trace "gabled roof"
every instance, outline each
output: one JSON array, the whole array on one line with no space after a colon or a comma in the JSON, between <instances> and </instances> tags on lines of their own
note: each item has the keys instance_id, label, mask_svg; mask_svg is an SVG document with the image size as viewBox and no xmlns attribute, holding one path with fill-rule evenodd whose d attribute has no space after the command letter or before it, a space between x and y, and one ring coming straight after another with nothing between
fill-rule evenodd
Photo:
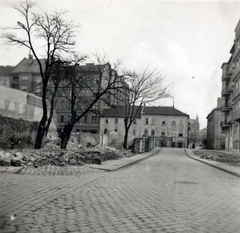
<instances>
[{"instance_id":1,"label":"gabled roof","mask_svg":"<svg viewBox=\"0 0 240 233\"><path fill-rule=\"evenodd\" d=\"M189 115L178 110L173 107L167 107L169 106L161 107L145 106L143 107L144 106L140 107L140 111L138 111L137 118L140 118L142 114L143 115L158 115L185 116L189 117ZM114 106L116 107L107 108L103 109L102 115L100 116L105 117L114 117L123 118L125 117L124 113L125 111L125 107L123 106ZM140 106L135 106L135 110L136 112L139 107Z\"/></svg>"},{"instance_id":2,"label":"gabled roof","mask_svg":"<svg viewBox=\"0 0 240 233\"><path fill-rule=\"evenodd\" d=\"M142 110L142 115L163 115L180 116L187 116L189 117L189 115L187 115L187 114L180 111L173 107L165 106L157 106L159 107L151 106L145 106Z\"/></svg>"},{"instance_id":3,"label":"gabled roof","mask_svg":"<svg viewBox=\"0 0 240 233\"><path fill-rule=\"evenodd\" d=\"M40 73L39 66L36 59L31 59L23 58L15 67L11 72L12 74L15 73ZM44 60L42 58L41 60L39 60L43 63L41 64L44 64Z\"/></svg>"},{"instance_id":4,"label":"gabled roof","mask_svg":"<svg viewBox=\"0 0 240 233\"><path fill-rule=\"evenodd\" d=\"M102 112L101 117L112 117L121 118L125 118L125 106L113 106L115 107L108 108L104 108ZM137 113L136 118L140 118L141 117L140 112L141 114L141 107L139 111L138 112L137 109L138 111L139 106L135 106L134 110L135 114L136 112L137 111Z\"/></svg>"},{"instance_id":5,"label":"gabled roof","mask_svg":"<svg viewBox=\"0 0 240 233\"><path fill-rule=\"evenodd\" d=\"M0 66L0 75L9 75L12 70L13 70L15 66Z\"/></svg>"}]
</instances>

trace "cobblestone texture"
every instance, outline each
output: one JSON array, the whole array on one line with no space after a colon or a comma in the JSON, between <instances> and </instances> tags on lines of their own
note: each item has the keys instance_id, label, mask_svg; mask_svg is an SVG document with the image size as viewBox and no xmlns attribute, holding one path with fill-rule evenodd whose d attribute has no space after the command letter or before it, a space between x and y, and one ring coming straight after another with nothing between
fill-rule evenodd
<instances>
[{"instance_id":1,"label":"cobblestone texture","mask_svg":"<svg viewBox=\"0 0 240 233\"><path fill-rule=\"evenodd\" d=\"M155 232L174 233L178 232L191 233L210 233L214 232L235 233L240 232L240 179L227 173L188 158L183 150L166 148L156 155L130 167L110 173L96 170L81 175L63 176L47 176L15 174L0 174L1 183L0 199L2 200L0 206L1 217L0 224L0 232L85 232L124 232Z\"/></svg>"}]
</instances>

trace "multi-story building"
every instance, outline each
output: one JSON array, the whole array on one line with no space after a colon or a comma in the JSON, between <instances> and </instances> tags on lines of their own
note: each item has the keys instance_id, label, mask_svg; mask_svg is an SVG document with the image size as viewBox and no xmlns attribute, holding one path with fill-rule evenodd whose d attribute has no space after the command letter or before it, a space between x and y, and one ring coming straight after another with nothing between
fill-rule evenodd
<instances>
[{"instance_id":1,"label":"multi-story building","mask_svg":"<svg viewBox=\"0 0 240 233\"><path fill-rule=\"evenodd\" d=\"M37 61L33 59L32 55L29 55L29 58L24 58L14 67L10 73L10 87L16 89L36 94L36 95L41 96L41 86L42 81Z\"/></svg>"},{"instance_id":2,"label":"multi-story building","mask_svg":"<svg viewBox=\"0 0 240 233\"><path fill-rule=\"evenodd\" d=\"M86 63L88 64L75 67L76 75L82 76L81 83L82 81L82 88L73 87L80 97L79 100L81 100L81 105L77 104L78 112L79 116L83 112L96 97L98 90L104 90L109 84L109 80L115 79L118 75L116 71L112 70L110 64L99 65L95 65L92 63ZM109 91L98 101L93 105L92 110L82 117L78 123L74 127L73 131L78 132L78 131L95 133L99 133L99 117L103 109L108 106L121 104L121 99L122 92L120 92L118 87L124 84L124 81L119 77L116 79L119 80L113 84L114 88L111 89L111 95ZM58 91L58 95L56 99L55 105L56 111L58 114L59 130L63 129L64 126L71 116L70 108L70 104L71 88L67 88L60 86ZM66 98L68 94L70 98Z\"/></svg>"},{"instance_id":3,"label":"multi-story building","mask_svg":"<svg viewBox=\"0 0 240 233\"><path fill-rule=\"evenodd\" d=\"M155 145L158 146L185 148L187 147L188 137L188 122L189 116L173 107L163 107L143 106L137 115L136 119L132 125L129 132L129 146L134 138L140 138L144 135L145 136L150 136L155 138ZM111 132L117 132L123 136L125 131L124 126L124 106L121 107L104 109L102 114L100 118L100 135L107 134L111 134Z\"/></svg>"},{"instance_id":4,"label":"multi-story building","mask_svg":"<svg viewBox=\"0 0 240 233\"><path fill-rule=\"evenodd\" d=\"M213 149L217 150L221 149L225 149L225 133L223 133L220 123L222 120L224 113L223 115L222 108L222 98L218 98L217 107L215 108L208 114L207 119L207 149Z\"/></svg>"},{"instance_id":5,"label":"multi-story building","mask_svg":"<svg viewBox=\"0 0 240 233\"><path fill-rule=\"evenodd\" d=\"M240 20L235 29L235 36L234 43L230 51L231 56L227 63L223 63L222 67L222 96L224 100L224 105L223 103L222 111L224 115L220 125L222 129L226 134L225 148L229 151L240 151L240 126L239 128L240 120Z\"/></svg>"},{"instance_id":6,"label":"multi-story building","mask_svg":"<svg viewBox=\"0 0 240 233\"><path fill-rule=\"evenodd\" d=\"M29 58L24 58L14 67L7 69L0 69L1 80L0 82L12 88L35 94L41 97L42 85L42 81L37 61L33 59L32 55L29 55ZM98 65L94 65L93 62L85 65L81 65L76 69L79 74L83 72L88 73L85 75L85 79L89 79L89 83L88 88L79 89L78 94L80 93L83 99L89 100L94 97L94 87L100 86L103 90L108 84L109 76L110 74L112 78L118 75L116 71L111 68L110 64ZM103 100L98 101L93 107L94 112L88 112L74 127L73 132L79 131L95 133L99 133L99 116L101 112L104 107L113 105L120 104L120 95L125 96L117 90L120 89L115 88L114 93L106 95ZM57 114L58 122L58 131L60 132L64 126L71 116L70 107L70 103L67 97L63 95L62 91L65 90L66 94L70 94L70 91L60 87L59 92L56 97L55 104L55 110ZM122 82L116 82L115 85L121 85ZM49 88L51 88L51 82L49 82ZM44 60L41 60L41 61L44 66ZM123 80L122 83L125 85Z\"/></svg>"}]
</instances>

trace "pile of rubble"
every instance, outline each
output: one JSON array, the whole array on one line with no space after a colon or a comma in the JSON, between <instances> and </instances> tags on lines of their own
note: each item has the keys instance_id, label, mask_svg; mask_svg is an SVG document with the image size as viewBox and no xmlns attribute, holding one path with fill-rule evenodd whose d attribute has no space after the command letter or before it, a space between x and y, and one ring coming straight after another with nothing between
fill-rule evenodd
<instances>
[{"instance_id":1,"label":"pile of rubble","mask_svg":"<svg viewBox=\"0 0 240 233\"><path fill-rule=\"evenodd\" d=\"M210 160L221 162L240 162L240 154L238 153L234 153L228 152L230 153L219 151L212 151L200 150L197 150L193 151L196 156L197 154L200 158Z\"/></svg>"},{"instance_id":2,"label":"pile of rubble","mask_svg":"<svg viewBox=\"0 0 240 233\"><path fill-rule=\"evenodd\" d=\"M99 164L103 161L113 159L118 159L124 157L129 157L134 155L130 151L122 149L119 150L112 147L106 146L90 146L86 147L80 146L73 144L69 144L66 150L62 150L56 147L45 146L43 149L38 150L30 149L20 150L16 150L0 151L0 166L26 166L37 167L45 165L65 166L66 165L82 165L86 163L92 163Z\"/></svg>"}]
</instances>

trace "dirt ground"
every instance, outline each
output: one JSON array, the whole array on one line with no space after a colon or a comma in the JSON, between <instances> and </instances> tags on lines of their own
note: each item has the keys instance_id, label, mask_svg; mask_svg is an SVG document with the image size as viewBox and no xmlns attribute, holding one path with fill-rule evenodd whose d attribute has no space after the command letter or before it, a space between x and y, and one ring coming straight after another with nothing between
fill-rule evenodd
<instances>
[{"instance_id":1,"label":"dirt ground","mask_svg":"<svg viewBox=\"0 0 240 233\"><path fill-rule=\"evenodd\" d=\"M236 166L240 166L240 153L223 151L210 150L196 149L197 150L193 150L193 153L203 159L212 160L219 162L226 163Z\"/></svg>"}]
</instances>

